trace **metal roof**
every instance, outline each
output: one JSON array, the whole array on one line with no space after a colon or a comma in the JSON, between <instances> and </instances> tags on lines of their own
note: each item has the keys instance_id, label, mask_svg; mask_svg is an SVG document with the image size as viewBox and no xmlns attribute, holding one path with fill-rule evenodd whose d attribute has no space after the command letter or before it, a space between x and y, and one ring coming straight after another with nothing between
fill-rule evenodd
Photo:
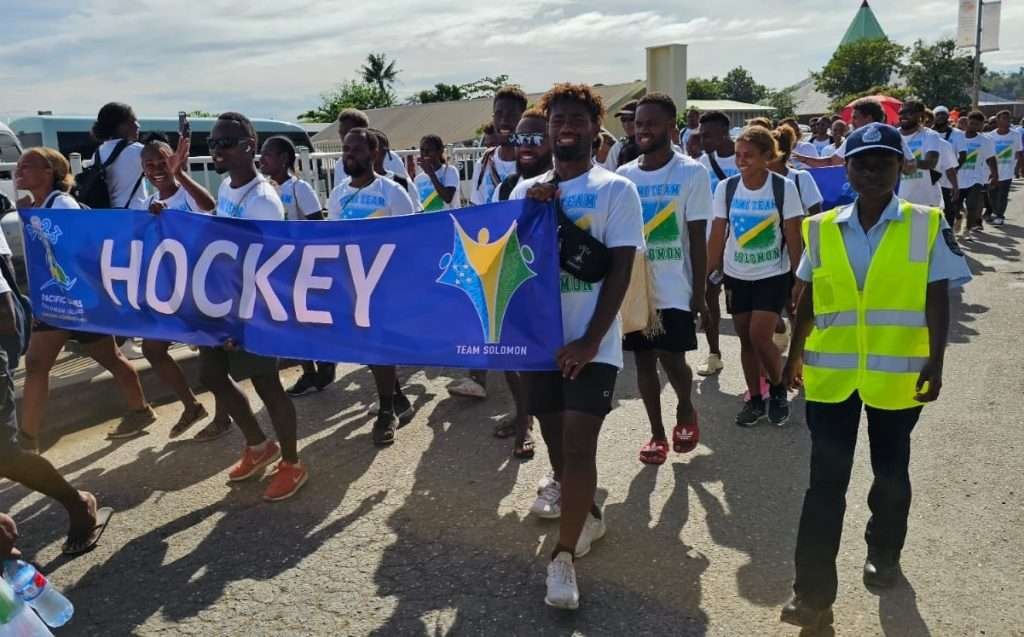
<instances>
[{"instance_id":1,"label":"metal roof","mask_svg":"<svg viewBox=\"0 0 1024 637\"><path fill-rule=\"evenodd\" d=\"M863 0L862 4L853 19L839 45L843 45L863 40L882 39L887 39L887 37L870 7L867 0Z\"/></svg>"},{"instance_id":2,"label":"metal roof","mask_svg":"<svg viewBox=\"0 0 1024 637\"><path fill-rule=\"evenodd\" d=\"M477 99L423 104L410 104L365 111L372 127L380 129L387 134L393 148L400 149L418 146L422 135L430 133L439 135L446 144L469 142L477 137L477 131L492 118L492 101L489 97ZM615 134L621 133L617 121L612 116L625 102L641 95L645 89L645 81L635 81L626 83L593 86L594 90L600 95L608 112L604 125ZM337 141L337 123L328 126L313 137L314 143L324 141ZM537 101L543 93L527 94L531 104Z\"/></svg>"}]
</instances>

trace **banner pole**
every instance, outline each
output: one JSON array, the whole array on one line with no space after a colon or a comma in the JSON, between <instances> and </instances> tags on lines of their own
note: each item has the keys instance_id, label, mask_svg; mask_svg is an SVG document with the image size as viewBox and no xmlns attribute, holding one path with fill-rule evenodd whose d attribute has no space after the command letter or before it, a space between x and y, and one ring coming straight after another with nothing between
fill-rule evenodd
<instances>
[{"instance_id":1,"label":"banner pole","mask_svg":"<svg viewBox=\"0 0 1024 637\"><path fill-rule=\"evenodd\" d=\"M978 0L976 23L975 46L975 55L973 67L972 96L972 108L975 110L980 110L979 88L982 22L982 15L984 3L983 0Z\"/></svg>"}]
</instances>

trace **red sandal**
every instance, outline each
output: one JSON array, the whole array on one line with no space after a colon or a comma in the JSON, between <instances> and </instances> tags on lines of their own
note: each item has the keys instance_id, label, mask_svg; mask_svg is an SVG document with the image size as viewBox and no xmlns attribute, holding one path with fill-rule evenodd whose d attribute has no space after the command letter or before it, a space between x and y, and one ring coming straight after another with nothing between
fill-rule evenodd
<instances>
[{"instance_id":1,"label":"red sandal","mask_svg":"<svg viewBox=\"0 0 1024 637\"><path fill-rule=\"evenodd\" d=\"M653 465L660 465L666 462L668 455L669 446L667 440L660 440L653 438L642 447L639 454L639 459L641 463Z\"/></svg>"},{"instance_id":2,"label":"red sandal","mask_svg":"<svg viewBox=\"0 0 1024 637\"><path fill-rule=\"evenodd\" d=\"M693 422L684 424L683 423L677 424L673 430L673 448L676 453L686 453L691 452L697 447L700 437L700 431L698 423L698 416L696 410L694 410Z\"/></svg>"}]
</instances>

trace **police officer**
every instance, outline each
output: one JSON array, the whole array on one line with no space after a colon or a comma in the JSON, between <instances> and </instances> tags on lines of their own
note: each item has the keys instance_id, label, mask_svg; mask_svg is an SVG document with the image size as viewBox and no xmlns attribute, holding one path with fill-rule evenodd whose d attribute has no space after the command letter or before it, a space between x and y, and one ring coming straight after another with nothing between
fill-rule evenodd
<instances>
[{"instance_id":1,"label":"police officer","mask_svg":"<svg viewBox=\"0 0 1024 637\"><path fill-rule=\"evenodd\" d=\"M836 563L862 405L866 408L874 481L867 499L871 515L866 528L867 557L862 575L866 587L891 587L899 575L899 558L906 534L911 492L909 476L910 436L924 404L939 398L949 320L949 290L970 281L971 274L941 210L909 204L894 195L903 164L902 139L896 128L874 122L855 131L846 142L845 160L849 182L858 197L853 204L806 219L803 224L804 253L796 276L807 284L798 304L796 327L783 380L793 387L803 382L807 403L807 423L812 439L810 483L804 499L795 555L794 599L782 610L781 621L807 628L824 628L832 623L837 587Z\"/></svg>"}]
</instances>

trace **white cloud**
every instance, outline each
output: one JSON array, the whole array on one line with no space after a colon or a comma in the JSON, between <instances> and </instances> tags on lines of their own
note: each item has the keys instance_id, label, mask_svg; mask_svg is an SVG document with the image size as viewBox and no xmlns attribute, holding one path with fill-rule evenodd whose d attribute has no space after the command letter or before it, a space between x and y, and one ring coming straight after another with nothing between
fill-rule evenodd
<instances>
[{"instance_id":1,"label":"white cloud","mask_svg":"<svg viewBox=\"0 0 1024 637\"><path fill-rule=\"evenodd\" d=\"M134 104L139 113L169 115L180 109L241 110L255 115L291 118L316 104L320 93L353 76L369 51L382 51L397 59L401 73L397 91L404 96L438 82L459 83L503 73L532 91L562 80L613 83L644 77L644 47L671 42L689 43L689 75L724 75L732 66L743 65L761 82L778 88L800 80L826 62L853 16L856 6L838 10L834 2L824 9L821 0L715 0L651 0L638 9L612 0L528 0L512 3L459 0L362 2L287 0L245 5L232 0L67 0L52 7L23 4L5 13L5 37L0 46L0 59L5 60L0 118L48 108L61 113L92 114L104 102L114 98ZM908 0L904 3L876 2L875 13L890 36L903 43L953 34L956 18L953 3ZM984 56L989 67L1015 68L1024 58L1024 44L1013 35L1024 29L1024 8L1018 3L1003 3L1003 51Z\"/></svg>"}]
</instances>

